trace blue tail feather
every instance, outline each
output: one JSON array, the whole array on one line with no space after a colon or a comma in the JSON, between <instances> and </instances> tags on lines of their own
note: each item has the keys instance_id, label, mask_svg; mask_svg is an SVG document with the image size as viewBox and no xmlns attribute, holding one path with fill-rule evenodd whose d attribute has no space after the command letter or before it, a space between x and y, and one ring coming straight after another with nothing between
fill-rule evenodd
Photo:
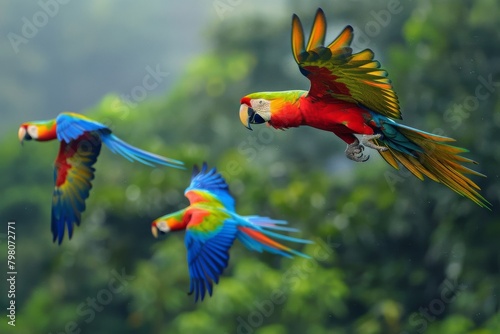
<instances>
[{"instance_id":1,"label":"blue tail feather","mask_svg":"<svg viewBox=\"0 0 500 334\"><path fill-rule=\"evenodd\" d=\"M373 120L379 128L383 136L379 140L383 142L390 148L395 150L409 155L415 157L415 152L423 153L424 151L421 147L410 140L400 132L397 128L405 128L416 131L416 129L397 123L391 119L379 114L373 113L372 111Z\"/></svg>"},{"instance_id":2,"label":"blue tail feather","mask_svg":"<svg viewBox=\"0 0 500 334\"><path fill-rule=\"evenodd\" d=\"M146 151L133 146L125 142L117 137L111 133L100 132L101 139L104 144L114 153L120 154L128 160L132 162L137 161L146 165L150 166L155 167L155 165L162 165L181 169L185 169L183 168L184 163L180 161L168 158L152 153Z\"/></svg>"}]
</instances>

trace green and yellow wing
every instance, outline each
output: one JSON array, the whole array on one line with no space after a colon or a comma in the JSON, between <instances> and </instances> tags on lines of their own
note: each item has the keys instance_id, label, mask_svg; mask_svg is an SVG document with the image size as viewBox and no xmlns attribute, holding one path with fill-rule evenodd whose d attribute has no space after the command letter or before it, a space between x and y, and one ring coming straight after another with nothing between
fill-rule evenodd
<instances>
[{"instance_id":1,"label":"green and yellow wing","mask_svg":"<svg viewBox=\"0 0 500 334\"><path fill-rule=\"evenodd\" d=\"M313 99L328 99L333 98L360 104L371 110L391 118L402 119L398 99L387 76L387 72L380 68L380 63L374 59L374 54L369 48L353 55L351 44L353 37L353 27L346 26L334 41L325 47L324 43L326 31L326 19L323 11L318 8L307 45L305 45L303 28L299 18L294 14L292 21L292 52L302 74L310 80L311 84L308 96Z\"/></svg>"}]
</instances>

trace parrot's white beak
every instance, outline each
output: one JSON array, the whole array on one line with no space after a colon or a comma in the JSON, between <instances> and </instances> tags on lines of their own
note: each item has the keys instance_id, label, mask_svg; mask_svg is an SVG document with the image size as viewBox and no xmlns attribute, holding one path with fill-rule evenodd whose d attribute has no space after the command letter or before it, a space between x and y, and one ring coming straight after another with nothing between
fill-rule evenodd
<instances>
[{"instance_id":1,"label":"parrot's white beak","mask_svg":"<svg viewBox=\"0 0 500 334\"><path fill-rule=\"evenodd\" d=\"M18 133L18 137L20 141L20 142L22 145L26 137L27 133L27 131L25 127L23 126L22 125L19 129Z\"/></svg>"}]
</instances>

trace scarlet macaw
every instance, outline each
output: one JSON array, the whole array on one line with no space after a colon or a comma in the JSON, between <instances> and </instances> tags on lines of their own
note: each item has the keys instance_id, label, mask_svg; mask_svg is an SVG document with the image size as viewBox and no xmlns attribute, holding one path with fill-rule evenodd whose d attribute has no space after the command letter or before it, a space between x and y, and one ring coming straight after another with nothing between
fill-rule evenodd
<instances>
[{"instance_id":1,"label":"scarlet macaw","mask_svg":"<svg viewBox=\"0 0 500 334\"><path fill-rule=\"evenodd\" d=\"M271 253L289 257L296 255L308 258L308 256L283 245L271 238L300 243L311 243L311 241L287 236L270 231L273 230L294 232L299 230L283 226L288 222L257 216L241 216L235 212L235 202L228 190L228 186L222 176L214 168L207 172L207 166L204 162L201 172L195 165L190 185L185 191L185 196L189 199L190 205L186 208L159 218L153 221L151 228L153 236L158 237L158 233L185 230L185 244L188 253L187 258L190 277L190 287L189 294L195 293L195 302L199 299L203 300L207 290L211 297L214 282L218 285L219 277L228 264L229 256L229 250L236 238L241 241L248 249L260 252L266 251Z\"/></svg>"},{"instance_id":2,"label":"scarlet macaw","mask_svg":"<svg viewBox=\"0 0 500 334\"><path fill-rule=\"evenodd\" d=\"M458 155L468 150L450 145L454 139L429 133L397 123L392 119L401 119L400 106L386 71L380 68L380 63L374 59L374 54L369 48L354 54L350 46L353 37L353 28L347 25L332 43L325 47L326 19L322 10L318 8L307 45L305 47L303 29L299 18L294 14L292 20L292 53L301 73L309 79L311 84L309 91L297 90L274 92L260 92L247 95L242 98L239 114L241 122L251 131L251 124L266 123L278 129L283 129L306 125L322 130L332 132L347 143L346 155L349 159L359 162L365 162L370 156L363 154L364 146L376 149L391 167L399 169L398 161L414 175L423 181L424 175L437 182L441 182L459 194L467 197L482 207L487 207L491 204L479 194L480 188L464 174L483 175L459 164L465 162L477 164L477 162ZM360 135L360 141L355 135Z\"/></svg>"},{"instance_id":3,"label":"scarlet macaw","mask_svg":"<svg viewBox=\"0 0 500 334\"><path fill-rule=\"evenodd\" d=\"M54 177L55 187L53 192L51 226L53 241L57 240L61 245L67 225L70 240L73 232L73 224L80 225L81 214L85 209L85 201L88 197L92 186L91 182L94 177L94 165L100 152L102 143L106 144L113 153L118 153L130 161L137 161L150 166L163 165L183 169L182 162L153 154L137 148L126 143L114 135L108 127L77 113L63 112L58 115L56 119L23 123L20 127L18 133L21 144L25 140L50 141L56 139L60 141L60 147L58 155L55 161Z\"/></svg>"}]
</instances>

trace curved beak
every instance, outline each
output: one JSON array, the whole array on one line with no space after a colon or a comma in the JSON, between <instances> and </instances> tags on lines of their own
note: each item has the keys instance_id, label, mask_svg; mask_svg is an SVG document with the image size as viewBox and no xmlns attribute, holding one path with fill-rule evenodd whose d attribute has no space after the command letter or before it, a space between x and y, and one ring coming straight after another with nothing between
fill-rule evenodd
<instances>
[{"instance_id":1,"label":"curved beak","mask_svg":"<svg viewBox=\"0 0 500 334\"><path fill-rule=\"evenodd\" d=\"M242 104L240 107L239 116L240 116L240 120L245 127L250 130L252 130L251 126L250 125L250 121L253 114L255 114L255 113L252 108L249 108L246 104Z\"/></svg>"},{"instance_id":2,"label":"curved beak","mask_svg":"<svg viewBox=\"0 0 500 334\"><path fill-rule=\"evenodd\" d=\"M158 229L156 225L157 224L153 224L151 227L151 231L153 236L156 238L158 238Z\"/></svg>"},{"instance_id":3,"label":"curved beak","mask_svg":"<svg viewBox=\"0 0 500 334\"><path fill-rule=\"evenodd\" d=\"M266 123L266 121L258 114L252 108L245 104L240 105L240 119L244 126L250 130L253 130L250 125L251 124L259 124Z\"/></svg>"},{"instance_id":4,"label":"curved beak","mask_svg":"<svg viewBox=\"0 0 500 334\"><path fill-rule=\"evenodd\" d=\"M18 133L18 137L20 141L21 145L23 145L23 141L26 139L27 131L25 127L21 126L19 129Z\"/></svg>"}]
</instances>

